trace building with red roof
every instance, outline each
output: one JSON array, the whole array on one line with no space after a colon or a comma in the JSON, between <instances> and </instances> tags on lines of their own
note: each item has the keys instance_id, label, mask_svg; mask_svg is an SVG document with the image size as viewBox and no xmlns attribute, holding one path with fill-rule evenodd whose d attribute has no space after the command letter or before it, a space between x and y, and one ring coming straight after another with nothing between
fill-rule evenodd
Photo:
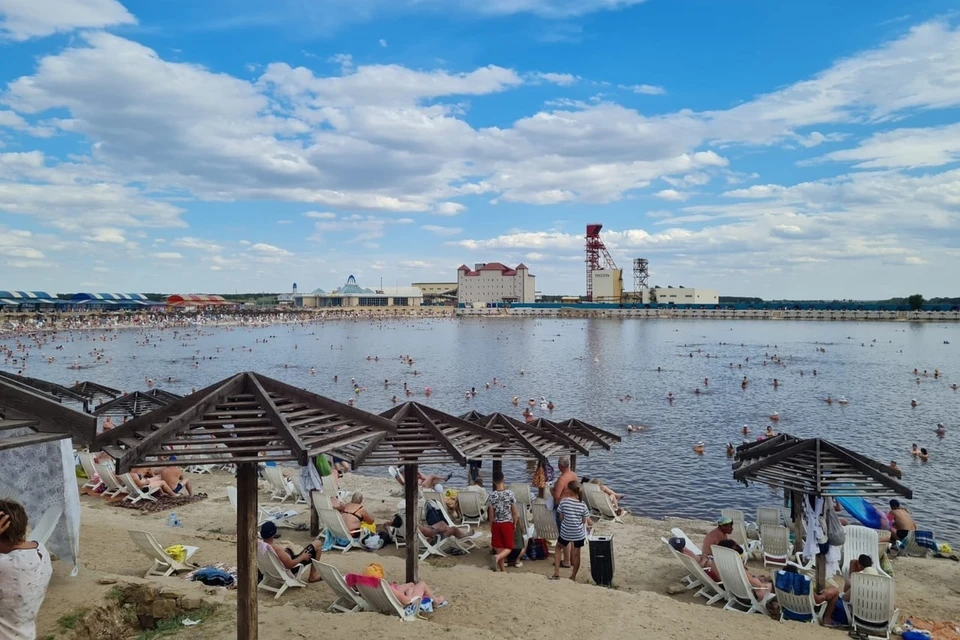
<instances>
[{"instance_id":1,"label":"building with red roof","mask_svg":"<svg viewBox=\"0 0 960 640\"><path fill-rule=\"evenodd\" d=\"M535 303L535 276L529 273L528 267L522 263L513 269L499 262L475 264L474 270L465 265L458 268L458 304L479 305L510 303Z\"/></svg>"}]
</instances>

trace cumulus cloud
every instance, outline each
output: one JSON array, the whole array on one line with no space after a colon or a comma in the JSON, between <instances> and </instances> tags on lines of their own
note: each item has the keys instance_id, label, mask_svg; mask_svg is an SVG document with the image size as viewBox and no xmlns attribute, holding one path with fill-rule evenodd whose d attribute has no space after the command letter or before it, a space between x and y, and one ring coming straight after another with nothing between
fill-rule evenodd
<instances>
[{"instance_id":1,"label":"cumulus cloud","mask_svg":"<svg viewBox=\"0 0 960 640\"><path fill-rule=\"evenodd\" d=\"M437 225L424 225L420 228L438 236L452 236L459 235L463 230L462 228L452 227L448 227Z\"/></svg>"},{"instance_id":2,"label":"cumulus cloud","mask_svg":"<svg viewBox=\"0 0 960 640\"><path fill-rule=\"evenodd\" d=\"M937 127L915 128L902 128L874 134L859 143L856 148L833 151L820 159L842 162L851 162L858 168L866 169L927 167L944 165L960 160L960 123Z\"/></svg>"},{"instance_id":3,"label":"cumulus cloud","mask_svg":"<svg viewBox=\"0 0 960 640\"><path fill-rule=\"evenodd\" d=\"M122 4L116 0L71 0L67 2L60 0L0 0L0 40L6 39L18 41L86 28L99 28L116 25L135 24L136 20Z\"/></svg>"},{"instance_id":4,"label":"cumulus cloud","mask_svg":"<svg viewBox=\"0 0 960 640\"><path fill-rule=\"evenodd\" d=\"M158 259L163 260L179 260L183 258L182 254L175 252L157 252L152 254L152 256Z\"/></svg>"}]
</instances>

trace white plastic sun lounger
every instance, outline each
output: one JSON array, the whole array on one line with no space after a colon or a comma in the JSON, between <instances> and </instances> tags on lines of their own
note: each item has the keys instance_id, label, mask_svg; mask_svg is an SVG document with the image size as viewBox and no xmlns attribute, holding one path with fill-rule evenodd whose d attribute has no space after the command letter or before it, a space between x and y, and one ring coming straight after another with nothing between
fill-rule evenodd
<instances>
[{"instance_id":1,"label":"white plastic sun lounger","mask_svg":"<svg viewBox=\"0 0 960 640\"><path fill-rule=\"evenodd\" d=\"M296 491L294 485L284 477L280 468L281 467L266 465L263 468L265 478L269 486L272 490L271 499L284 502L291 497L296 498Z\"/></svg>"},{"instance_id":2,"label":"white plastic sun lounger","mask_svg":"<svg viewBox=\"0 0 960 640\"><path fill-rule=\"evenodd\" d=\"M721 517L726 518L730 518L734 522L745 523L745 516L743 511L738 509L721 509L720 512Z\"/></svg>"},{"instance_id":3,"label":"white plastic sun lounger","mask_svg":"<svg viewBox=\"0 0 960 640\"><path fill-rule=\"evenodd\" d=\"M150 533L142 531L131 530L127 532L139 550L154 562L151 568L147 570L145 577L157 576L165 577L181 571L190 571L196 569L195 565L184 562L180 562L170 556ZM198 551L198 547L184 545L187 561Z\"/></svg>"},{"instance_id":4,"label":"white plastic sun lounger","mask_svg":"<svg viewBox=\"0 0 960 640\"><path fill-rule=\"evenodd\" d=\"M381 579L377 587L369 586L362 583L357 583L357 588L362 598L367 604L370 610L397 617L404 621L412 621L420 618L420 598L414 599L406 609L397 599L387 582Z\"/></svg>"},{"instance_id":5,"label":"white plastic sun lounger","mask_svg":"<svg viewBox=\"0 0 960 640\"><path fill-rule=\"evenodd\" d=\"M261 542L258 542L257 567L262 575L262 579L258 584L258 588L275 594L273 599L278 599L288 588L305 587L310 570L308 566L302 566L295 575L281 563L273 548Z\"/></svg>"},{"instance_id":6,"label":"white plastic sun lounger","mask_svg":"<svg viewBox=\"0 0 960 640\"><path fill-rule=\"evenodd\" d=\"M269 521L273 522L279 527L297 528L290 519L298 516L298 512L294 510L283 511L279 508L266 508L258 503L258 528L264 523ZM238 510L238 496L236 487L228 486L226 489L229 500L235 512Z\"/></svg>"},{"instance_id":7,"label":"white plastic sun lounger","mask_svg":"<svg viewBox=\"0 0 960 640\"><path fill-rule=\"evenodd\" d=\"M714 544L711 550L717 571L721 578L726 593L727 603L723 609L749 614L754 613L767 615L766 606L776 596L772 591L759 601L746 575L741 556L734 550Z\"/></svg>"},{"instance_id":8,"label":"white plastic sun lounger","mask_svg":"<svg viewBox=\"0 0 960 640\"><path fill-rule=\"evenodd\" d=\"M461 516L462 525L470 525L479 526L484 519L484 515L485 505L481 501L483 497L482 493L478 491L462 491L458 493L458 500ZM518 511L526 508L522 505L518 504Z\"/></svg>"},{"instance_id":9,"label":"white plastic sun lounger","mask_svg":"<svg viewBox=\"0 0 960 640\"><path fill-rule=\"evenodd\" d=\"M760 530L765 525L778 526L782 524L781 519L781 509L777 507L759 507L757 511L757 525Z\"/></svg>"},{"instance_id":10,"label":"white plastic sun lounger","mask_svg":"<svg viewBox=\"0 0 960 640\"><path fill-rule=\"evenodd\" d=\"M529 484L525 483L516 483L510 485L509 488L513 491L518 503L523 505L528 509L533 501L531 488Z\"/></svg>"},{"instance_id":11,"label":"white plastic sun lounger","mask_svg":"<svg viewBox=\"0 0 960 640\"><path fill-rule=\"evenodd\" d=\"M879 557L879 536L876 530L857 525L848 525L843 527L845 535L845 541L842 547L841 573L845 578L849 576L850 563L862 554L870 556L874 566L881 575L889 577L881 568Z\"/></svg>"},{"instance_id":12,"label":"white plastic sun lounger","mask_svg":"<svg viewBox=\"0 0 960 640\"><path fill-rule=\"evenodd\" d=\"M682 557L685 554L678 552L669 544L669 540L665 537L661 537L661 541L665 544L669 552L686 568L686 564L683 562ZM688 590L702 585L691 575L689 574L681 578L681 582L685 585Z\"/></svg>"},{"instance_id":13,"label":"white plastic sun lounger","mask_svg":"<svg viewBox=\"0 0 960 640\"><path fill-rule=\"evenodd\" d=\"M559 537L559 532L554 512L547 508L545 501L538 499L532 503L531 507L534 525L537 537L550 541L556 541Z\"/></svg>"},{"instance_id":14,"label":"white plastic sun lounger","mask_svg":"<svg viewBox=\"0 0 960 640\"><path fill-rule=\"evenodd\" d=\"M699 564L695 559L684 554L677 554L681 561L695 581L701 588L695 595L706 599L706 604L711 605L727 598L727 593L723 584L713 580Z\"/></svg>"},{"instance_id":15,"label":"white plastic sun lounger","mask_svg":"<svg viewBox=\"0 0 960 640\"><path fill-rule=\"evenodd\" d=\"M817 606L814 599L814 589L809 576L801 576L810 585L809 592L805 595L798 595L792 592L785 592L775 586L774 591L777 601L780 606L780 622L792 620L800 621L805 618L810 622L821 622L827 605L826 601Z\"/></svg>"},{"instance_id":16,"label":"white plastic sun lounger","mask_svg":"<svg viewBox=\"0 0 960 640\"><path fill-rule=\"evenodd\" d=\"M600 490L585 493L585 497L592 510L596 512L601 520L625 524L621 517L617 514L608 495Z\"/></svg>"},{"instance_id":17,"label":"white plastic sun lounger","mask_svg":"<svg viewBox=\"0 0 960 640\"><path fill-rule=\"evenodd\" d=\"M154 495L160 491L160 486L146 487L141 490L134 481L129 473L116 476L128 493L123 500L125 502L130 501L133 505L145 500L152 502L157 502L157 497Z\"/></svg>"},{"instance_id":18,"label":"white plastic sun lounger","mask_svg":"<svg viewBox=\"0 0 960 640\"><path fill-rule=\"evenodd\" d=\"M761 526L760 532L761 534L762 559L765 566L785 566L791 556L792 548L789 537L790 533L788 528L782 526L765 524Z\"/></svg>"},{"instance_id":19,"label":"white plastic sun lounger","mask_svg":"<svg viewBox=\"0 0 960 640\"><path fill-rule=\"evenodd\" d=\"M674 528L671 530L671 534L676 537L684 539L686 548L690 549L694 554L699 556L702 555L702 550L686 535L682 529L678 528Z\"/></svg>"},{"instance_id":20,"label":"white plastic sun lounger","mask_svg":"<svg viewBox=\"0 0 960 640\"><path fill-rule=\"evenodd\" d=\"M325 528L327 536L331 536L337 540L348 542L344 545L340 545L335 541L332 548L340 550L345 553L354 548L362 549L363 547L356 537L361 533L360 529L351 531L347 528L339 511L324 508L322 509L317 509L319 516L321 525Z\"/></svg>"},{"instance_id":21,"label":"white plastic sun lounger","mask_svg":"<svg viewBox=\"0 0 960 640\"><path fill-rule=\"evenodd\" d=\"M899 617L899 610L895 608L895 586L893 578L879 575L875 576L858 572L851 575L850 601L843 603L852 631L874 637L888 638Z\"/></svg>"},{"instance_id":22,"label":"white plastic sun lounger","mask_svg":"<svg viewBox=\"0 0 960 640\"><path fill-rule=\"evenodd\" d=\"M91 489L95 490L104 482L100 479L94 480L94 476L98 476L95 464L95 458L93 454L89 452L78 452L77 456L84 471L87 476L87 482L80 488L87 489Z\"/></svg>"},{"instance_id":23,"label":"white plastic sun lounger","mask_svg":"<svg viewBox=\"0 0 960 640\"><path fill-rule=\"evenodd\" d=\"M112 470L102 463L95 463L95 468L101 481L106 487L102 495L111 498L116 497L128 491L115 476Z\"/></svg>"},{"instance_id":24,"label":"white plastic sun lounger","mask_svg":"<svg viewBox=\"0 0 960 640\"><path fill-rule=\"evenodd\" d=\"M370 608L358 592L348 586L339 570L333 566L314 559L312 563L326 585L333 591L337 598L326 610L332 612L337 611L346 613L362 611Z\"/></svg>"}]
</instances>

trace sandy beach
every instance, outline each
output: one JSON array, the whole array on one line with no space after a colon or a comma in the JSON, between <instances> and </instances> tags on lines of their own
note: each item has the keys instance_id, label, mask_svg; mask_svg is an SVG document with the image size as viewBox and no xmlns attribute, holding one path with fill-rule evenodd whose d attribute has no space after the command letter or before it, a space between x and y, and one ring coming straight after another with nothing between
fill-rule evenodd
<instances>
[{"instance_id":1,"label":"sandy beach","mask_svg":"<svg viewBox=\"0 0 960 640\"><path fill-rule=\"evenodd\" d=\"M433 559L421 564L421 578L453 603L423 621L409 625L376 613L337 614L325 612L334 597L323 582L287 592L278 601L262 590L259 595L260 637L281 639L362 633L403 639L453 633L453 637L492 638L517 637L538 638L575 637L631 638L642 636L664 638L768 638L775 634L783 640L841 637L845 634L801 623L780 623L764 617L722 611L719 606L707 607L689 592L667 595L685 573L659 540L672 527L681 526L695 541L708 531L710 523L675 519L661 521L627 516L627 524L599 524L597 532L614 534L616 571L612 590L591 584L587 549L578 583L547 581L553 561L529 561L503 575L487 569L489 537L468 556ZM54 562L54 574L38 623L38 638L76 637L73 627L78 610L106 605L119 584L140 583L151 562L137 551L125 531L135 528L153 533L162 545L183 544L201 547L193 560L202 566L218 562L235 565L236 518L224 490L235 482L229 473L193 476L194 487L210 497L175 509L184 528L167 527L168 512L146 513L110 505L101 499L82 495L81 572L74 578L62 563ZM897 601L903 620L913 617L938 621L960 620L960 574L955 563L943 560L895 558ZM204 587L177 577L150 579L154 583L185 596L223 605L197 627L186 627L164 638L235 638L236 591ZM396 485L386 479L348 473L342 480L342 487L364 491L366 505L380 522L392 516L400 500ZM322 559L344 572L359 571L373 560L384 566L388 579L403 579L403 551L390 544L375 554L363 551L325 553ZM282 528L283 540L297 549L310 540L308 532ZM309 523L305 505L296 506L302 515L294 521ZM764 574L761 563L750 561L753 573ZM261 492L261 503L270 502L267 494Z\"/></svg>"}]
</instances>

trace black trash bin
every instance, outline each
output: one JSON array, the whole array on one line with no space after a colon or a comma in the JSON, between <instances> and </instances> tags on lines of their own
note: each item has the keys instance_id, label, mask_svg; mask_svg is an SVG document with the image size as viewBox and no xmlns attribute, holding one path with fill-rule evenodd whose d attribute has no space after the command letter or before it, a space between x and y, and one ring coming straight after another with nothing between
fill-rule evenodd
<instances>
[{"instance_id":1,"label":"black trash bin","mask_svg":"<svg viewBox=\"0 0 960 640\"><path fill-rule=\"evenodd\" d=\"M608 587L612 586L615 567L614 563L613 542L613 535L607 536L591 536L588 538L591 569L591 575L595 583L600 586Z\"/></svg>"}]
</instances>

